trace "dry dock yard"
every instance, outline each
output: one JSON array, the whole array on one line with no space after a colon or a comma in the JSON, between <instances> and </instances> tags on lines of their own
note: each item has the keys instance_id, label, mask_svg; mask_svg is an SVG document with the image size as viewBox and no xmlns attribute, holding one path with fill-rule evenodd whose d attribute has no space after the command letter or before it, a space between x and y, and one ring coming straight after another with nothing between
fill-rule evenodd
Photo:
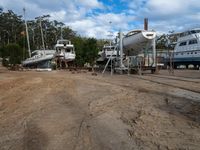
<instances>
[{"instance_id":1,"label":"dry dock yard","mask_svg":"<svg viewBox=\"0 0 200 150\"><path fill-rule=\"evenodd\" d=\"M79 72L61 71L43 72L29 71L17 72L0 69L0 149L3 150L121 150L150 149L154 150L159 149L165 150L184 149L196 150L200 148L200 71L190 70L186 71L182 70L175 70L175 76L171 76L165 71L161 71L159 75L151 75L146 74L142 77L135 75L103 75L92 76L91 72L77 71Z\"/></svg>"}]
</instances>

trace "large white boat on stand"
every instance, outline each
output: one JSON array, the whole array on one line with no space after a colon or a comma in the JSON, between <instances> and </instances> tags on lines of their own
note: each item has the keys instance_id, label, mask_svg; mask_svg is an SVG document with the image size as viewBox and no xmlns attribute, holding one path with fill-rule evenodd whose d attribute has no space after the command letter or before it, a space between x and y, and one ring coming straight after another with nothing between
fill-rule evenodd
<instances>
[{"instance_id":1,"label":"large white boat on stand","mask_svg":"<svg viewBox=\"0 0 200 150\"><path fill-rule=\"evenodd\" d=\"M62 68L66 67L72 63L73 63L73 60L74 62L76 56L74 48L74 46L71 42L71 41L63 39L59 40L58 40L55 46L55 50L56 50L55 56L57 67L62 67Z\"/></svg>"},{"instance_id":2,"label":"large white boat on stand","mask_svg":"<svg viewBox=\"0 0 200 150\"><path fill-rule=\"evenodd\" d=\"M55 62L58 68L63 68L67 67L69 63L72 63L75 59L75 55L74 46L75 45L71 44L71 41L62 39L63 40L58 40L55 46L55 49L51 50L36 50L31 53L31 57L23 61L22 64L24 67L33 68L50 68L52 67L52 63Z\"/></svg>"},{"instance_id":3,"label":"large white boat on stand","mask_svg":"<svg viewBox=\"0 0 200 150\"><path fill-rule=\"evenodd\" d=\"M172 58L172 62L174 66L174 68L180 67L182 65L186 66L187 69L190 66L188 65L193 65L195 69L196 68L199 69L200 67L200 28L195 28L197 29L193 29L179 33L179 36L175 46ZM169 58L166 57L166 60L168 67L170 63Z\"/></svg>"},{"instance_id":4,"label":"large white boat on stand","mask_svg":"<svg viewBox=\"0 0 200 150\"><path fill-rule=\"evenodd\" d=\"M119 55L115 58L117 59L112 59L112 54L111 56L107 62L104 69L102 73L104 73L108 65L111 64L111 73L111 75L113 71L120 71L120 73L125 72L123 71L128 71L128 73L132 70L139 72L143 70L150 70L153 74L156 70L156 64L157 66L156 57L156 45L155 40L156 36L156 32L152 30L148 30L148 20L146 17L144 20L144 30L133 30L124 35L120 30L119 35L116 40L117 42L114 50L116 50L120 51ZM111 62L114 60L116 61L114 63ZM113 67L112 65L113 63L115 65Z\"/></svg>"},{"instance_id":5,"label":"large white boat on stand","mask_svg":"<svg viewBox=\"0 0 200 150\"><path fill-rule=\"evenodd\" d=\"M138 66L139 65L145 69L156 67L156 58L155 41L156 33L155 31L139 30L134 30L130 32L123 38L123 46L124 48L123 52L129 57L129 61L130 67Z\"/></svg>"},{"instance_id":6,"label":"large white boat on stand","mask_svg":"<svg viewBox=\"0 0 200 150\"><path fill-rule=\"evenodd\" d=\"M34 68L51 68L51 62L54 57L56 51L54 50L35 50L31 53L31 57L29 58L28 58L22 62L23 67Z\"/></svg>"},{"instance_id":7,"label":"large white boat on stand","mask_svg":"<svg viewBox=\"0 0 200 150\"><path fill-rule=\"evenodd\" d=\"M116 64L113 69L122 71L125 70L137 70L138 72L138 68L142 69L143 70L152 70L152 72L154 72L156 68L156 56L155 41L156 33L155 31L143 30L134 30L123 36L121 32L119 34L119 39L117 44L114 50L118 50L120 51L120 55L116 58L117 62L112 63ZM110 61L114 60L110 58L114 57L111 54L111 56L105 67L104 72L109 63L109 61ZM124 58L124 53L126 56L126 58Z\"/></svg>"}]
</instances>

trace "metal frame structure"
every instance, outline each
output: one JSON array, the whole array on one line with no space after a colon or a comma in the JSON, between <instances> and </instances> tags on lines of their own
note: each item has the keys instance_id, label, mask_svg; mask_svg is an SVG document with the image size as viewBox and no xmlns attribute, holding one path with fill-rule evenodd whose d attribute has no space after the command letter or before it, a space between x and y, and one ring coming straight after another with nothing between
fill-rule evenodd
<instances>
[{"instance_id":1,"label":"metal frame structure","mask_svg":"<svg viewBox=\"0 0 200 150\"><path fill-rule=\"evenodd\" d=\"M120 74L127 71L127 74L130 74L130 70L133 69L137 70L140 75L142 74L142 60L137 58L137 64L135 68L132 68L130 60L134 59L132 58L137 56L128 56L127 57L127 65L125 66L123 61L124 57L123 42L123 35L121 31L119 33L119 39L113 51L106 64L102 73L103 74L104 74L110 62L111 64L111 76L113 73L113 60L115 60L114 66L115 65L114 71L117 72L119 71ZM157 62L156 61L156 46L155 37L152 41L152 56L153 62L151 66L148 65L148 69L147 67L146 70L151 70L153 74L155 72L157 67L156 66ZM114 59L113 55L114 51L118 49L119 52L120 50L120 55L116 56ZM149 55L148 57L148 62L149 60ZM149 62L148 63L149 65Z\"/></svg>"}]
</instances>

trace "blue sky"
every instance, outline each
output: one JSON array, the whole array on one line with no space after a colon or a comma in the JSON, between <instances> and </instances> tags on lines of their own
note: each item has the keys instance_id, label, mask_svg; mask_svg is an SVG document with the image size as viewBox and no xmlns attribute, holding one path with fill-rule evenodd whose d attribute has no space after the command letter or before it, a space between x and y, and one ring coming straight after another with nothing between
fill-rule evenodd
<instances>
[{"instance_id":1,"label":"blue sky","mask_svg":"<svg viewBox=\"0 0 200 150\"><path fill-rule=\"evenodd\" d=\"M130 30L139 29L143 29L143 21L144 17L149 18L149 28L155 30L159 34L163 33L167 33L172 30L177 32L189 29L195 27L200 27L200 0L0 0L0 6L4 8L5 11L11 9L18 14L22 14L23 7L25 7L27 11L27 17L31 19L44 14L50 14L52 20L55 19L64 22L66 26L69 26L79 34L83 36L101 38L108 38L109 31L112 31L115 35L121 29L125 33Z\"/></svg>"}]
</instances>

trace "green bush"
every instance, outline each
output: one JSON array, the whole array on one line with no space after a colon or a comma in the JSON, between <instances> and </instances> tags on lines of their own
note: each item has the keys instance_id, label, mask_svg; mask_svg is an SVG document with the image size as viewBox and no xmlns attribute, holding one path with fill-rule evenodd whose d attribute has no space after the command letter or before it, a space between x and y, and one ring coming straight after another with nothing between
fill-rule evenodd
<instances>
[{"instance_id":1,"label":"green bush","mask_svg":"<svg viewBox=\"0 0 200 150\"><path fill-rule=\"evenodd\" d=\"M75 60L77 66L83 67L85 63L90 63L90 65L93 65L96 58L97 58L98 54L98 49L97 40L93 38L87 38L77 37L72 40L74 41L72 41L75 46L76 59Z\"/></svg>"},{"instance_id":2,"label":"green bush","mask_svg":"<svg viewBox=\"0 0 200 150\"><path fill-rule=\"evenodd\" d=\"M9 44L5 46L6 47L1 48L1 54L3 58L4 62L3 60L3 65L8 66L8 64L14 65L19 64L21 64L21 62L23 59L23 49L17 44Z\"/></svg>"}]
</instances>

